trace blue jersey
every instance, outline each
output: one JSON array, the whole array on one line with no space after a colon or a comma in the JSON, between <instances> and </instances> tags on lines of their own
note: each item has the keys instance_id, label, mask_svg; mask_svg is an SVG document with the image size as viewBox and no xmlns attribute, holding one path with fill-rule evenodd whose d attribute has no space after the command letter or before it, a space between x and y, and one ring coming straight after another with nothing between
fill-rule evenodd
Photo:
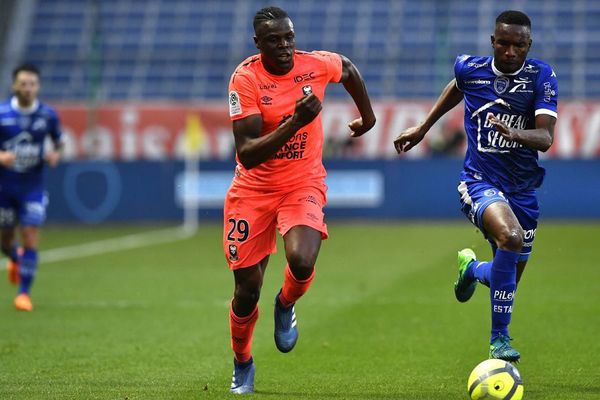
<instances>
[{"instance_id":1,"label":"blue jersey","mask_svg":"<svg viewBox=\"0 0 600 400\"><path fill-rule=\"evenodd\" d=\"M457 87L464 93L465 111L464 124L468 139L468 148L464 164L464 173L486 180L508 193L534 189L540 186L544 178L545 170L538 165L538 151L503 138L488 121L488 116L493 115L508 126L520 129L535 129L535 115L544 114L557 117L557 101L558 91L556 75L550 66L538 59L527 59L521 69L512 74L504 74L496 69L493 63L493 57L483 57L460 55L457 59L454 67Z\"/></svg>"},{"instance_id":2,"label":"blue jersey","mask_svg":"<svg viewBox=\"0 0 600 400\"><path fill-rule=\"evenodd\" d=\"M24 110L19 108L15 97L10 100L0 104L0 150L13 152L16 156L16 162L9 168L0 165L0 184L3 188L33 187L42 185L45 165L44 160L44 144L48 135L55 143L61 139L61 130L59 120L55 111L43 103L36 101L30 109Z\"/></svg>"}]
</instances>

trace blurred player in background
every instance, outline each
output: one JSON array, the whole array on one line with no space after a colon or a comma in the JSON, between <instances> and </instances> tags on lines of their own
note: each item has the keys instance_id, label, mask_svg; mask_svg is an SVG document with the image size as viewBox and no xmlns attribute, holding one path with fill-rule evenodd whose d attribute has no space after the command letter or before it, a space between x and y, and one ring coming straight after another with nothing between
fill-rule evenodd
<instances>
[{"instance_id":1,"label":"blurred player in background","mask_svg":"<svg viewBox=\"0 0 600 400\"><path fill-rule=\"evenodd\" d=\"M531 22L527 15L518 11L506 11L497 16L494 34L490 37L494 57L459 56L454 65L455 77L445 88L424 122L401 133L394 142L398 153L409 150L420 142L435 122L464 99L465 103L464 123L468 138L468 148L458 189L463 213L480 229L491 244L494 257L491 262L478 261L472 249L463 249L458 254L459 273L455 288L456 299L465 303L473 295L477 281L490 287L491 313L491 335L489 357L518 362L520 353L511 346L508 328L511 318L516 286L531 253L539 214L536 190L542 183L546 171L538 165L538 151L547 152L553 141L553 133L557 115L557 78L550 66L539 60L526 58L531 46Z\"/></svg>"},{"instance_id":2,"label":"blurred player in background","mask_svg":"<svg viewBox=\"0 0 600 400\"><path fill-rule=\"evenodd\" d=\"M275 344L281 352L291 352L298 338L294 304L308 289L314 277L314 267L321 243L328 235L323 212L326 200L325 170L322 164L323 133L320 112L326 87L330 82L342 83L355 102L361 117L349 123L352 138L361 136L375 125L375 118L363 79L353 63L342 55L323 51L305 52L295 50L295 34L292 22L285 11L275 6L258 10L254 19L255 43L261 54L247 58L237 67L230 80L229 105L237 154L235 175L225 201L224 214L224 252L235 279L235 289L230 311L231 343L234 354L234 370L231 393L253 393L255 369L251 352L253 330L258 317L258 300L270 254L276 252L276 229L283 237L287 261L282 288L275 298Z\"/></svg>"},{"instance_id":3,"label":"blurred player in background","mask_svg":"<svg viewBox=\"0 0 600 400\"><path fill-rule=\"evenodd\" d=\"M44 187L44 179L45 161L54 168L60 160L62 146L60 125L56 112L51 108L37 100L40 87L40 73L34 65L22 64L13 71L13 87L14 96L7 102L0 104L0 218L2 251L9 259L7 268L9 281L15 285L19 284L19 291L14 303L16 308L23 311L32 311L33 307L30 297L30 291L38 265L38 247L40 227L45 220L47 197ZM53 150L44 152L44 143L49 135L53 143ZM17 244L16 229L20 225L21 247Z\"/></svg>"}]
</instances>

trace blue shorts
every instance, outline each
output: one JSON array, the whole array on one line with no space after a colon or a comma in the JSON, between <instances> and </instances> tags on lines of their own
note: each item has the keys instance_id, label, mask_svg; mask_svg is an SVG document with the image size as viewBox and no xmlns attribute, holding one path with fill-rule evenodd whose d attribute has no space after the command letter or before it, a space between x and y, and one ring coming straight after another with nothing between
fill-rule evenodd
<instances>
[{"instance_id":1,"label":"blue shorts","mask_svg":"<svg viewBox=\"0 0 600 400\"><path fill-rule=\"evenodd\" d=\"M0 187L0 228L9 228L14 227L18 224L25 226L40 226L44 223L46 216L46 209L48 202L47 193L42 189L31 190L23 193L4 190Z\"/></svg>"},{"instance_id":2,"label":"blue shorts","mask_svg":"<svg viewBox=\"0 0 600 400\"><path fill-rule=\"evenodd\" d=\"M492 184L485 181L476 179L468 174L463 173L458 189L460 196L461 206L461 210L474 225L479 228L489 241L494 251L496 250L496 245L487 235L483 226L483 214L486 208L493 203L500 201L506 203L510 207L524 231L524 243L519 261L527 261L532 251L532 247L536 232L537 226L537 220L539 216L539 208L535 190L509 194L506 194Z\"/></svg>"}]
</instances>

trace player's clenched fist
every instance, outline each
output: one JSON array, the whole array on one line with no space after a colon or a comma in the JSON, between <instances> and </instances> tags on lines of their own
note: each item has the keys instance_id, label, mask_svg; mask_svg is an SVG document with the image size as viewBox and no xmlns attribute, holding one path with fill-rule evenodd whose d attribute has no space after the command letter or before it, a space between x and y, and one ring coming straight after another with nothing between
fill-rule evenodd
<instances>
[{"instance_id":1,"label":"player's clenched fist","mask_svg":"<svg viewBox=\"0 0 600 400\"><path fill-rule=\"evenodd\" d=\"M295 111L293 119L298 125L302 127L308 124L315 119L322 109L322 104L318 97L313 93L308 95L301 98L296 101Z\"/></svg>"},{"instance_id":2,"label":"player's clenched fist","mask_svg":"<svg viewBox=\"0 0 600 400\"><path fill-rule=\"evenodd\" d=\"M56 151L50 151L46 154L45 158L47 162L50 167L56 167L58 164L61 158L61 153Z\"/></svg>"},{"instance_id":3,"label":"player's clenched fist","mask_svg":"<svg viewBox=\"0 0 600 400\"><path fill-rule=\"evenodd\" d=\"M352 132L350 136L353 137L357 137L361 136L372 128L375 124L376 120L374 116L367 120L366 120L361 117L354 120L348 124L348 126Z\"/></svg>"},{"instance_id":4,"label":"player's clenched fist","mask_svg":"<svg viewBox=\"0 0 600 400\"><path fill-rule=\"evenodd\" d=\"M506 125L505 123L499 120L498 120L495 116L491 115L488 119L489 123L494 126L499 133L506 139L509 140L513 140L517 139L515 130Z\"/></svg>"},{"instance_id":5,"label":"player's clenched fist","mask_svg":"<svg viewBox=\"0 0 600 400\"><path fill-rule=\"evenodd\" d=\"M6 151L0 151L0 165L4 166L5 167L12 167L14 164L16 160L16 154L12 152Z\"/></svg>"}]
</instances>

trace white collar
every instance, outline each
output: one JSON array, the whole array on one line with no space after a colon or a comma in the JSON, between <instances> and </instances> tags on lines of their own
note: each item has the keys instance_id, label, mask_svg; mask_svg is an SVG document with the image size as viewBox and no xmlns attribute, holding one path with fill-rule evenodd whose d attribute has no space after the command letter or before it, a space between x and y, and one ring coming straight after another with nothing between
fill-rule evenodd
<instances>
[{"instance_id":1,"label":"white collar","mask_svg":"<svg viewBox=\"0 0 600 400\"><path fill-rule=\"evenodd\" d=\"M39 107L39 102L36 98L31 106L24 108L19 105L18 99L14 95L11 99L11 107L14 110L26 115L34 113Z\"/></svg>"},{"instance_id":2,"label":"white collar","mask_svg":"<svg viewBox=\"0 0 600 400\"><path fill-rule=\"evenodd\" d=\"M495 74L495 75L500 76L504 75L509 76L514 76L520 73L524 67L526 62L526 59L522 65L516 72L512 73L504 73L499 70L495 67L494 58L492 58L492 69Z\"/></svg>"}]
</instances>

